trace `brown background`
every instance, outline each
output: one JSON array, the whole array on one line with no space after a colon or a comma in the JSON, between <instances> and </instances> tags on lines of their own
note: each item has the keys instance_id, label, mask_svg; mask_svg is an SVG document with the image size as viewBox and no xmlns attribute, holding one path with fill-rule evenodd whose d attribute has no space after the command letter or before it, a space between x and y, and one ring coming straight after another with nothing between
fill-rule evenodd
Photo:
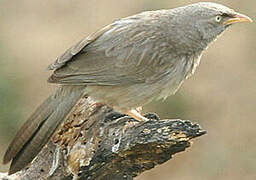
<instances>
[{"instance_id":1,"label":"brown background","mask_svg":"<svg viewBox=\"0 0 256 180\"><path fill-rule=\"evenodd\" d=\"M152 180L156 179L167 180L171 179L184 180L229 180L249 180L256 179L256 142L255 138L256 132L255 110L256 102L256 23L252 24L242 24L234 26L209 48L202 58L201 65L193 77L188 80L175 96L169 98L164 102L154 102L145 107L144 111L155 111L163 118L178 118L189 119L195 122L199 122L208 132L208 134L194 141L193 146L185 153L178 154L170 161L150 171L144 173L136 180ZM40 102L48 96L55 86L45 83L50 73L44 69L59 55L72 45L89 34L110 23L114 19L134 14L146 10L164 9L175 7L198 1L186 0L177 1L165 0L53 0L1 0L0 5L0 159L16 131ZM252 17L256 20L256 1L252 0L237 1L229 0L218 1ZM0 171L6 171L8 167L0 165Z\"/></svg>"}]
</instances>

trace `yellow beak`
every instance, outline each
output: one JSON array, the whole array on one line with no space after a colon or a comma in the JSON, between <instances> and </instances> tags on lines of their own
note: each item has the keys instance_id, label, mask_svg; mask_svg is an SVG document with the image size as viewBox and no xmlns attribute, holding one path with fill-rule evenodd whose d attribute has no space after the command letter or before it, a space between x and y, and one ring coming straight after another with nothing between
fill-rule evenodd
<instances>
[{"instance_id":1,"label":"yellow beak","mask_svg":"<svg viewBox=\"0 0 256 180\"><path fill-rule=\"evenodd\" d=\"M244 22L248 22L250 23L254 21L249 17L245 15L239 13L235 13L231 16L234 16L223 22L224 25L235 24L233 23Z\"/></svg>"}]
</instances>

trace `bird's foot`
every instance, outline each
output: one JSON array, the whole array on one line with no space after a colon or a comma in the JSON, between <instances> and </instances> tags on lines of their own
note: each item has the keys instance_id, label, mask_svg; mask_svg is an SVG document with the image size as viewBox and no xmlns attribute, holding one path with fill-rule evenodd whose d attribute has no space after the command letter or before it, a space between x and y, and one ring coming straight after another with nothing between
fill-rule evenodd
<instances>
[{"instance_id":1,"label":"bird's foot","mask_svg":"<svg viewBox=\"0 0 256 180\"><path fill-rule=\"evenodd\" d=\"M141 111L142 109L141 107L139 108L136 109L137 110L133 109L131 110L126 113L127 114L133 118L139 121L139 122L134 121L132 122L128 121L123 128L123 133L129 128L133 127L139 123L145 122L150 120L149 119L145 117L139 112L138 113L138 109Z\"/></svg>"},{"instance_id":2,"label":"bird's foot","mask_svg":"<svg viewBox=\"0 0 256 180\"><path fill-rule=\"evenodd\" d=\"M137 106L136 111L141 114L143 109L141 105L140 107L138 107Z\"/></svg>"},{"instance_id":3,"label":"bird's foot","mask_svg":"<svg viewBox=\"0 0 256 180\"><path fill-rule=\"evenodd\" d=\"M129 110L126 114L127 114L133 118L140 121L141 122L149 121L149 119L140 114L137 110L133 109Z\"/></svg>"}]
</instances>

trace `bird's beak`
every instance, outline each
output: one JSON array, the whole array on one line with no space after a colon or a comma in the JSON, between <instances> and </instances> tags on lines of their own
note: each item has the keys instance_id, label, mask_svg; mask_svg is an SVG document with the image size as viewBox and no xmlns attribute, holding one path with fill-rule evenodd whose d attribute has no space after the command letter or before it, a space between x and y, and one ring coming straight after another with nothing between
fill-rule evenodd
<instances>
[{"instance_id":1,"label":"bird's beak","mask_svg":"<svg viewBox=\"0 0 256 180\"><path fill-rule=\"evenodd\" d=\"M245 15L239 13L235 13L231 15L233 16L227 20L222 23L225 25L226 25L242 22L248 22L250 23L254 21L249 17Z\"/></svg>"}]
</instances>

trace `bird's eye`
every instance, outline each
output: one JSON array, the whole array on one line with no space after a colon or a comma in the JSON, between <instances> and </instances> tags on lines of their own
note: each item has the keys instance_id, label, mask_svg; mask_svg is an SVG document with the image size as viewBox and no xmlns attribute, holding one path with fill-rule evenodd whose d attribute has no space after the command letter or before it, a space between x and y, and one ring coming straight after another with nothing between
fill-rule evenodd
<instances>
[{"instance_id":1,"label":"bird's eye","mask_svg":"<svg viewBox=\"0 0 256 180\"><path fill-rule=\"evenodd\" d=\"M217 15L215 19L217 23L218 22L221 22L222 18L222 16L218 15Z\"/></svg>"}]
</instances>

